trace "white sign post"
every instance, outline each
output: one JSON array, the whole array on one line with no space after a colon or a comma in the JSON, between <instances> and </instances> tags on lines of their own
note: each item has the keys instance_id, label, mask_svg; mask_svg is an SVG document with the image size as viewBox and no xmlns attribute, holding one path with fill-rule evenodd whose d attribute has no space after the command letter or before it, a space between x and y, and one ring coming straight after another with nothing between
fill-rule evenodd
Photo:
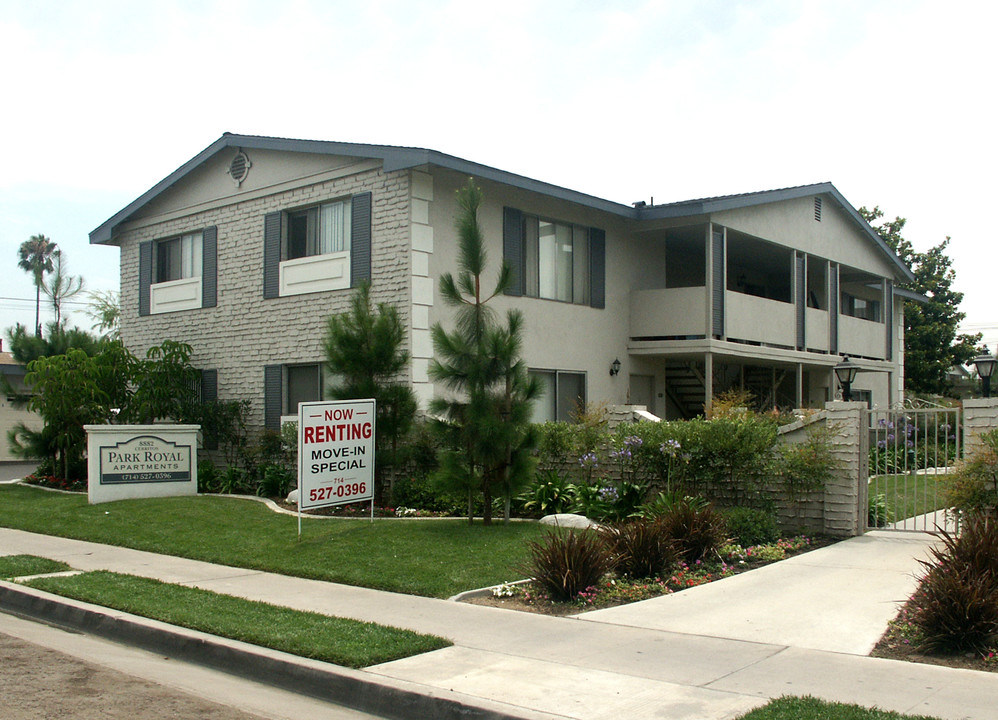
<instances>
[{"instance_id":1,"label":"white sign post","mask_svg":"<svg viewBox=\"0 0 998 720\"><path fill-rule=\"evenodd\" d=\"M371 517L373 522L375 443L375 399L310 402L299 403L298 422L298 494L299 538L301 534L301 511L306 510L367 500L371 501Z\"/></svg>"}]
</instances>

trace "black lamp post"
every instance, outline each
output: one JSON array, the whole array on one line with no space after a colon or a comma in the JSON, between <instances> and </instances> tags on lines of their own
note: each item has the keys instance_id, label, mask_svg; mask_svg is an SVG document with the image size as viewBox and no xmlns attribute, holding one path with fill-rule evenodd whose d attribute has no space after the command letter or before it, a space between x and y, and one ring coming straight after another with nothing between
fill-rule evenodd
<instances>
[{"instance_id":1,"label":"black lamp post","mask_svg":"<svg viewBox=\"0 0 998 720\"><path fill-rule=\"evenodd\" d=\"M843 361L834 366L834 372L839 382L843 389L843 400L847 402L851 401L851 385L854 381L859 368L851 362L848 356L843 356Z\"/></svg>"},{"instance_id":2,"label":"black lamp post","mask_svg":"<svg viewBox=\"0 0 998 720\"><path fill-rule=\"evenodd\" d=\"M974 358L973 362L982 381L982 393L984 398L990 398L990 381L996 365L996 358L988 353L986 346L983 355Z\"/></svg>"}]
</instances>

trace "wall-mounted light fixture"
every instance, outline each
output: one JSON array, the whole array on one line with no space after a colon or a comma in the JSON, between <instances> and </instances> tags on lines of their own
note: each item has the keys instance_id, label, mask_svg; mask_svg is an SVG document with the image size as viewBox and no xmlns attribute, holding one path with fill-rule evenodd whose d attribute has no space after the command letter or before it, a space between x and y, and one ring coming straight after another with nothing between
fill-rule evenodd
<instances>
[{"instance_id":1,"label":"wall-mounted light fixture","mask_svg":"<svg viewBox=\"0 0 998 720\"><path fill-rule=\"evenodd\" d=\"M834 366L834 371L837 378L843 389L843 400L847 402L851 401L851 385L854 381L859 368L850 361L849 357L845 355L842 362Z\"/></svg>"},{"instance_id":2,"label":"wall-mounted light fixture","mask_svg":"<svg viewBox=\"0 0 998 720\"><path fill-rule=\"evenodd\" d=\"M618 375L621 367L621 363L618 358L615 358L610 367L609 372L610 376L614 376Z\"/></svg>"},{"instance_id":3,"label":"wall-mounted light fixture","mask_svg":"<svg viewBox=\"0 0 998 720\"><path fill-rule=\"evenodd\" d=\"M973 362L976 367L977 372L982 382L982 393L984 398L990 398L990 382L997 362L995 356L989 354L986 345L983 354L973 359Z\"/></svg>"}]
</instances>

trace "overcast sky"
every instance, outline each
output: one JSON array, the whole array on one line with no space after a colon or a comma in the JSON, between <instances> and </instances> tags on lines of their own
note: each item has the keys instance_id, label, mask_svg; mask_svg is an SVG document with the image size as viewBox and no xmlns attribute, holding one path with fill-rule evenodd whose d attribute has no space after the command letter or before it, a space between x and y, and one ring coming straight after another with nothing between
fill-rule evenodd
<instances>
[{"instance_id":1,"label":"overcast sky","mask_svg":"<svg viewBox=\"0 0 998 720\"><path fill-rule=\"evenodd\" d=\"M32 234L45 233L64 250L70 272L84 276L90 290L118 289L118 249L88 244L88 233L224 133L233 133L425 147L627 204L654 197L655 203L831 181L855 207L879 205L888 215L908 217L905 236L921 251L948 237L969 329L984 330L992 351L998 339L993 228L982 220L994 205L996 28L998 2L830 1L466 2L196 1L182 2L0 0L0 65L3 69L0 131L0 309L0 329L34 322L34 290L28 275L16 269L16 248ZM89 320L77 308L71 321L87 328Z\"/></svg>"}]
</instances>

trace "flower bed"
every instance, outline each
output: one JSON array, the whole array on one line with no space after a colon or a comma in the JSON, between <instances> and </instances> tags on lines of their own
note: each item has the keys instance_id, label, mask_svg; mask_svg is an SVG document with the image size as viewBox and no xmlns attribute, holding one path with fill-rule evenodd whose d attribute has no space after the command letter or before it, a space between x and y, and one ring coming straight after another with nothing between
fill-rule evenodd
<instances>
[{"instance_id":1,"label":"flower bed","mask_svg":"<svg viewBox=\"0 0 998 720\"><path fill-rule=\"evenodd\" d=\"M490 595L470 597L466 602L545 614L564 615L611 607L661 596L698 586L831 544L833 539L798 536L793 538L781 539L775 543L744 548L735 544L724 545L712 561L698 561L690 565L679 563L668 576L649 578L633 578L614 573L606 574L597 585L588 587L569 602L555 602L535 583L507 583L494 588Z\"/></svg>"},{"instance_id":2,"label":"flower bed","mask_svg":"<svg viewBox=\"0 0 998 720\"><path fill-rule=\"evenodd\" d=\"M71 492L87 492L88 485L86 480L67 480L51 475L40 475L30 474L23 479L25 483L47 488Z\"/></svg>"},{"instance_id":3,"label":"flower bed","mask_svg":"<svg viewBox=\"0 0 998 720\"><path fill-rule=\"evenodd\" d=\"M913 601L909 600L902 608L894 620L890 621L886 632L875 647L871 655L877 657L984 671L998 672L998 645L980 652L930 653L919 650L923 636L912 620L915 609Z\"/></svg>"}]
</instances>

